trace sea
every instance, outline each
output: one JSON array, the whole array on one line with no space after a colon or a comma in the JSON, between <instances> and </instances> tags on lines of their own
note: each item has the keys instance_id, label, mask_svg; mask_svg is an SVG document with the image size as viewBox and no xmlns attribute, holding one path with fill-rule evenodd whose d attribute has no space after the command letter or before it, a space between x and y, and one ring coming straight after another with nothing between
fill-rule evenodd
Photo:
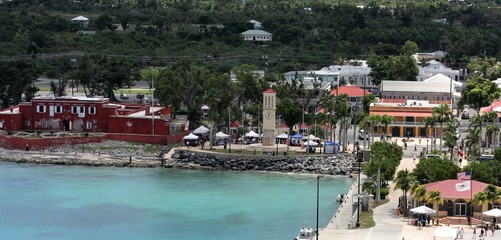
<instances>
[{"instance_id":1,"label":"sea","mask_svg":"<svg viewBox=\"0 0 501 240\"><path fill-rule=\"evenodd\" d=\"M233 172L152 168L126 168L67 166L0 163L0 239L168 239L185 240L210 239L219 240L294 239L300 228L306 224L313 228L316 224L316 208L317 178L313 174L308 176L271 173ZM340 205L336 201L336 196L347 192L354 181L347 177L331 178L319 178L319 227L325 227Z\"/></svg>"}]
</instances>

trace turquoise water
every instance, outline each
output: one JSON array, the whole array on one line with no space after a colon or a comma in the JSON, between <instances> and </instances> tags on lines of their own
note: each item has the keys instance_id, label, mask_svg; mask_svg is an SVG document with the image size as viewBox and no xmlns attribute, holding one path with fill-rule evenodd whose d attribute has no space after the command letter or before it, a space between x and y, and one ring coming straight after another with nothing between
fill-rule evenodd
<instances>
[{"instance_id":1,"label":"turquoise water","mask_svg":"<svg viewBox=\"0 0 501 240\"><path fill-rule=\"evenodd\" d=\"M96 168L73 166L31 165L0 163L0 239L202 239L292 239L306 222L314 228L316 217L316 178L312 176L291 176L278 174L179 170L174 169ZM329 178L320 178L320 226L325 226L338 208L335 198L338 194L347 192L353 181L348 178L333 179Z\"/></svg>"}]
</instances>

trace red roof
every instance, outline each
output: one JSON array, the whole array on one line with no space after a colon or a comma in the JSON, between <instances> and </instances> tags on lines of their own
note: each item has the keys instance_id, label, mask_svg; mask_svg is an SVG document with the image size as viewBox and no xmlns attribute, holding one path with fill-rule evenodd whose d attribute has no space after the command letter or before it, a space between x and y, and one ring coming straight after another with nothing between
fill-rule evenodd
<instances>
[{"instance_id":1,"label":"red roof","mask_svg":"<svg viewBox=\"0 0 501 240\"><path fill-rule=\"evenodd\" d=\"M302 129L308 129L309 127L307 123L302 123L302 125L301 123L299 127Z\"/></svg>"},{"instance_id":2,"label":"red roof","mask_svg":"<svg viewBox=\"0 0 501 240\"><path fill-rule=\"evenodd\" d=\"M501 101L496 101L498 102L493 102L490 106L484 107L480 109L480 114L485 114L483 113L493 111L497 108L501 106ZM500 113L499 111L498 116L501 116L501 112Z\"/></svg>"},{"instance_id":3,"label":"red roof","mask_svg":"<svg viewBox=\"0 0 501 240\"><path fill-rule=\"evenodd\" d=\"M265 90L264 93L275 93L277 92L272 89L267 89L269 90Z\"/></svg>"},{"instance_id":4,"label":"red roof","mask_svg":"<svg viewBox=\"0 0 501 240\"><path fill-rule=\"evenodd\" d=\"M230 124L230 127L235 128L237 128L241 126L242 124L237 120L233 122Z\"/></svg>"},{"instance_id":5,"label":"red roof","mask_svg":"<svg viewBox=\"0 0 501 240\"><path fill-rule=\"evenodd\" d=\"M469 199L477 193L482 191L489 185L480 181L471 180L472 182L471 190L462 191L458 192L456 189L456 184L466 182L470 180L465 180L450 179L446 180L425 184L424 186L428 192L435 190L439 190L441 194L442 198L451 199Z\"/></svg>"},{"instance_id":6,"label":"red roof","mask_svg":"<svg viewBox=\"0 0 501 240\"><path fill-rule=\"evenodd\" d=\"M385 111L370 111L370 114L375 115L382 116L384 115L398 117L405 117L409 116L418 117L425 117L432 116L432 112L403 112Z\"/></svg>"},{"instance_id":7,"label":"red roof","mask_svg":"<svg viewBox=\"0 0 501 240\"><path fill-rule=\"evenodd\" d=\"M333 89L331 90L331 94L337 96L337 95L346 94L350 97L360 97L364 96L364 89L361 88L357 86L339 86L337 89ZM366 90L365 91L365 95L368 95L373 94L370 91Z\"/></svg>"},{"instance_id":8,"label":"red roof","mask_svg":"<svg viewBox=\"0 0 501 240\"><path fill-rule=\"evenodd\" d=\"M288 127L285 123L281 123L277 128L288 129Z\"/></svg>"}]
</instances>

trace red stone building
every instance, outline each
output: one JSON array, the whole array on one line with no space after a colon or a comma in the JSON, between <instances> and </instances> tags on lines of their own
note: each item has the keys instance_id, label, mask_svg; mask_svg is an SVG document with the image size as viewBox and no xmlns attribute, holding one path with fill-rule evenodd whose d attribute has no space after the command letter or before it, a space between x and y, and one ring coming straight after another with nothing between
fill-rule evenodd
<instances>
[{"instance_id":1,"label":"red stone building","mask_svg":"<svg viewBox=\"0 0 501 240\"><path fill-rule=\"evenodd\" d=\"M110 103L108 98L67 97L38 97L29 102L23 102L18 105L0 111L0 129L8 131L53 131L94 132L136 134L166 135L175 134L179 132L184 132L184 124L172 122L170 118L172 110L170 107L153 107L135 104Z\"/></svg>"}]
</instances>

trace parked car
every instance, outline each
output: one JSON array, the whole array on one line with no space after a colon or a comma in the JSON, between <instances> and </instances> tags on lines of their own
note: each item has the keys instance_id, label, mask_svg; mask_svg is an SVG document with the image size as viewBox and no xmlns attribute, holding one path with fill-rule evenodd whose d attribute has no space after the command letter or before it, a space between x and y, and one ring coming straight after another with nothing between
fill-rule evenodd
<instances>
[{"instance_id":1,"label":"parked car","mask_svg":"<svg viewBox=\"0 0 501 240\"><path fill-rule=\"evenodd\" d=\"M479 160L482 161L489 161L494 159L494 155L490 155L484 154L480 156Z\"/></svg>"}]
</instances>

